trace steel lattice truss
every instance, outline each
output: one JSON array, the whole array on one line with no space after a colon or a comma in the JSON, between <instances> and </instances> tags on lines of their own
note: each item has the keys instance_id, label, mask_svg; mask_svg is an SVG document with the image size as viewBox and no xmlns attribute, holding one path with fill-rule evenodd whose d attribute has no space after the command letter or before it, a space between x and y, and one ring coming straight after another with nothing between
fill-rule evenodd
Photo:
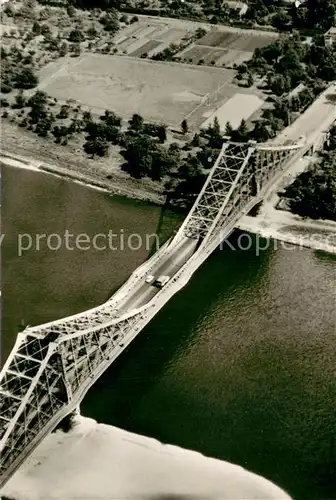
<instances>
[{"instance_id":1,"label":"steel lattice truss","mask_svg":"<svg viewBox=\"0 0 336 500\"><path fill-rule=\"evenodd\" d=\"M25 449L32 447L56 414L60 416L53 426L71 410L71 404L90 377L94 377L104 361L108 361L111 354L127 334L134 329L143 316L145 310L139 310L108 322L101 322L77 332L64 334L41 334L30 332L29 328L20 334L1 374L0 385L0 438L1 460L0 474L10 467ZM63 415L62 409L67 410Z\"/></svg>"},{"instance_id":2,"label":"steel lattice truss","mask_svg":"<svg viewBox=\"0 0 336 500\"><path fill-rule=\"evenodd\" d=\"M206 241L218 228L240 214L243 207L256 196L263 186L268 183L284 164L301 149L303 145L296 145L277 147L257 144L253 142L247 143L225 143L204 185L187 217L181 227L178 234L193 238L201 238Z\"/></svg>"},{"instance_id":3,"label":"steel lattice truss","mask_svg":"<svg viewBox=\"0 0 336 500\"><path fill-rule=\"evenodd\" d=\"M148 305L120 316L113 305L113 300L83 313L35 327L29 327L19 334L15 345L0 375L0 476L8 477L9 471L16 468L22 459L34 448L47 432L51 431L64 416L71 412L93 382L111 362L120 350L124 338L142 328ZM290 158L298 153L302 145L279 147L249 143L225 143L192 209L173 240L171 246L182 237L200 238L202 244L197 251L202 252L208 239L243 213L244 209Z\"/></svg>"}]
</instances>

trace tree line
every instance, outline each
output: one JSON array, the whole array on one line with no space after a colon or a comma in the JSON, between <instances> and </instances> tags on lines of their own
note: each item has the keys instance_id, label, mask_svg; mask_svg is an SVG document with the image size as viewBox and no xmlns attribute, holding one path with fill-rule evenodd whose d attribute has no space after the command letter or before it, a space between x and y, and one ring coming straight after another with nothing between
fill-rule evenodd
<instances>
[{"instance_id":1,"label":"tree line","mask_svg":"<svg viewBox=\"0 0 336 500\"><path fill-rule=\"evenodd\" d=\"M319 159L308 171L301 173L291 185L280 195L288 201L289 207L292 212L301 216L316 219L327 219L336 221L336 125L331 130Z\"/></svg>"}]
</instances>

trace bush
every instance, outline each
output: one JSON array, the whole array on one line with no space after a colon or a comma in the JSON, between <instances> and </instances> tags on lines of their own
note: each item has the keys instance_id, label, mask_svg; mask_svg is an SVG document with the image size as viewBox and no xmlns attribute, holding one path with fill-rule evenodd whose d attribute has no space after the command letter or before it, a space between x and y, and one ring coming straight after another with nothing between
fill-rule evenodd
<instances>
[{"instance_id":1,"label":"bush","mask_svg":"<svg viewBox=\"0 0 336 500\"><path fill-rule=\"evenodd\" d=\"M29 89L34 87L37 86L38 82L38 78L37 77L30 68L25 68L15 75L15 87L25 89Z\"/></svg>"},{"instance_id":2,"label":"bush","mask_svg":"<svg viewBox=\"0 0 336 500\"><path fill-rule=\"evenodd\" d=\"M7 82L1 82L0 91L5 94L10 93L13 89L11 85Z\"/></svg>"},{"instance_id":3,"label":"bush","mask_svg":"<svg viewBox=\"0 0 336 500\"><path fill-rule=\"evenodd\" d=\"M85 38L81 31L77 29L73 30L72 30L69 35L68 40L73 43L80 43L85 40Z\"/></svg>"},{"instance_id":4,"label":"bush","mask_svg":"<svg viewBox=\"0 0 336 500\"><path fill-rule=\"evenodd\" d=\"M128 23L128 16L125 14L124 14L120 17L119 21L126 24Z\"/></svg>"},{"instance_id":5,"label":"bush","mask_svg":"<svg viewBox=\"0 0 336 500\"><path fill-rule=\"evenodd\" d=\"M61 422L56 426L55 431L60 430L61 430L65 433L69 432L74 426L74 422L75 412L72 412L61 420Z\"/></svg>"}]
</instances>

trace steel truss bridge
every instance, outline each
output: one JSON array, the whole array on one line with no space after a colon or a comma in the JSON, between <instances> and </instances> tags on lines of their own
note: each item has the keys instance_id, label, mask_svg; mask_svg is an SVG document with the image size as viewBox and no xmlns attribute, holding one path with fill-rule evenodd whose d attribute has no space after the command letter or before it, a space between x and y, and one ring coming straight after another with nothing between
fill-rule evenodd
<instances>
[{"instance_id":1,"label":"steel truss bridge","mask_svg":"<svg viewBox=\"0 0 336 500\"><path fill-rule=\"evenodd\" d=\"M178 232L132 274L128 280L106 303L85 312L35 327L28 327L17 336L16 342L0 374L0 440L1 462L0 470L1 484L5 483L44 437L68 414L76 408L88 390L106 369L173 295L185 285L195 271L211 253L233 230L240 218L248 213L255 204L261 201L267 191L289 166L298 160L312 148L312 144L300 139L296 144L284 145L226 142L208 176L206 181L193 206ZM149 274L166 274L173 276L165 287L158 289L145 283L145 277Z\"/></svg>"}]
</instances>

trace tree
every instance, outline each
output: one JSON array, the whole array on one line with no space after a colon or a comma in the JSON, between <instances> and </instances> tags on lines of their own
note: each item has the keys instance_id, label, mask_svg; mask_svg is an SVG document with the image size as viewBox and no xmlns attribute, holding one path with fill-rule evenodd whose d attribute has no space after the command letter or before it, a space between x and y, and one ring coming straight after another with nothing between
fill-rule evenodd
<instances>
[{"instance_id":1,"label":"tree","mask_svg":"<svg viewBox=\"0 0 336 500\"><path fill-rule=\"evenodd\" d=\"M187 120L185 119L183 119L181 123L181 130L184 135L187 134L189 129Z\"/></svg>"},{"instance_id":2,"label":"tree","mask_svg":"<svg viewBox=\"0 0 336 500\"><path fill-rule=\"evenodd\" d=\"M213 130L213 134L217 136L220 136L221 134L220 124L217 116L215 116L214 119L212 130Z\"/></svg>"},{"instance_id":3,"label":"tree","mask_svg":"<svg viewBox=\"0 0 336 500\"><path fill-rule=\"evenodd\" d=\"M69 35L68 40L73 43L80 43L85 40L85 38L81 31L77 29L73 30L72 30Z\"/></svg>"},{"instance_id":4,"label":"tree","mask_svg":"<svg viewBox=\"0 0 336 500\"><path fill-rule=\"evenodd\" d=\"M314 97L314 95L311 89L307 87L306 87L298 94L298 98L300 102L300 107L303 108L304 108L309 105L313 101Z\"/></svg>"},{"instance_id":5,"label":"tree","mask_svg":"<svg viewBox=\"0 0 336 500\"><path fill-rule=\"evenodd\" d=\"M23 92L21 89L18 94L15 97L15 102L13 106L12 107L17 109L21 109L25 107L26 103L26 99L23 94Z\"/></svg>"},{"instance_id":6,"label":"tree","mask_svg":"<svg viewBox=\"0 0 336 500\"><path fill-rule=\"evenodd\" d=\"M213 149L217 149L221 147L222 141L222 137L220 125L217 115L214 119L213 125L208 128L207 132L209 136L209 147Z\"/></svg>"},{"instance_id":7,"label":"tree","mask_svg":"<svg viewBox=\"0 0 336 500\"><path fill-rule=\"evenodd\" d=\"M69 128L63 125L62 125L60 126L55 126L51 131L54 136L56 140L56 142L60 142L61 140L61 138L67 137L69 133L68 129Z\"/></svg>"},{"instance_id":8,"label":"tree","mask_svg":"<svg viewBox=\"0 0 336 500\"><path fill-rule=\"evenodd\" d=\"M105 110L104 115L100 116L100 119L110 126L119 127L121 126L122 121L121 117L117 116L114 112L109 110Z\"/></svg>"},{"instance_id":9,"label":"tree","mask_svg":"<svg viewBox=\"0 0 336 500\"><path fill-rule=\"evenodd\" d=\"M208 169L211 168L215 159L218 155L220 150L211 148L212 147L205 146L197 153L197 157L202 164L204 168Z\"/></svg>"},{"instance_id":10,"label":"tree","mask_svg":"<svg viewBox=\"0 0 336 500\"><path fill-rule=\"evenodd\" d=\"M157 129L157 135L159 139L160 142L163 143L166 141L167 137L167 129L166 125L162 125L164 124L160 125L159 125Z\"/></svg>"},{"instance_id":11,"label":"tree","mask_svg":"<svg viewBox=\"0 0 336 500\"><path fill-rule=\"evenodd\" d=\"M127 162L125 168L133 177L140 178L150 174L152 170L153 157L158 148L156 143L149 136L139 136L131 139L128 143L125 150L122 153Z\"/></svg>"},{"instance_id":12,"label":"tree","mask_svg":"<svg viewBox=\"0 0 336 500\"><path fill-rule=\"evenodd\" d=\"M68 105L62 105L60 110L57 116L57 118L61 119L65 119L68 118L70 109L70 106Z\"/></svg>"},{"instance_id":13,"label":"tree","mask_svg":"<svg viewBox=\"0 0 336 500\"><path fill-rule=\"evenodd\" d=\"M49 116L44 117L44 118L37 122L35 129L35 133L41 137L46 137L51 129L52 121Z\"/></svg>"},{"instance_id":14,"label":"tree","mask_svg":"<svg viewBox=\"0 0 336 500\"><path fill-rule=\"evenodd\" d=\"M104 26L104 29L112 34L116 33L119 29L118 14L111 9L100 21Z\"/></svg>"},{"instance_id":15,"label":"tree","mask_svg":"<svg viewBox=\"0 0 336 500\"><path fill-rule=\"evenodd\" d=\"M255 124L252 135L254 139L258 142L264 142L268 140L271 136L271 132L268 125L267 124L266 120L258 120Z\"/></svg>"},{"instance_id":16,"label":"tree","mask_svg":"<svg viewBox=\"0 0 336 500\"><path fill-rule=\"evenodd\" d=\"M41 27L39 23L36 20L33 24L32 29L32 33L37 36L38 35L40 35L41 31Z\"/></svg>"},{"instance_id":17,"label":"tree","mask_svg":"<svg viewBox=\"0 0 336 500\"><path fill-rule=\"evenodd\" d=\"M37 86L38 82L38 78L37 77L30 68L23 68L22 70L18 72L15 76L15 86L18 88L25 89L29 89L34 87Z\"/></svg>"},{"instance_id":18,"label":"tree","mask_svg":"<svg viewBox=\"0 0 336 500\"><path fill-rule=\"evenodd\" d=\"M191 142L191 146L195 147L199 147L200 145L200 135L197 133L195 133Z\"/></svg>"},{"instance_id":19,"label":"tree","mask_svg":"<svg viewBox=\"0 0 336 500\"><path fill-rule=\"evenodd\" d=\"M292 19L291 15L287 13L285 9L280 9L272 18L272 25L278 29L281 30L286 30L291 25Z\"/></svg>"},{"instance_id":20,"label":"tree","mask_svg":"<svg viewBox=\"0 0 336 500\"><path fill-rule=\"evenodd\" d=\"M50 27L46 24L42 24L41 27L41 34L45 36L47 36L51 34Z\"/></svg>"},{"instance_id":21,"label":"tree","mask_svg":"<svg viewBox=\"0 0 336 500\"><path fill-rule=\"evenodd\" d=\"M85 142L83 146L85 152L93 157L97 155L102 157L107 155L108 153L108 145L106 141L102 139L96 138L92 139L90 139Z\"/></svg>"},{"instance_id":22,"label":"tree","mask_svg":"<svg viewBox=\"0 0 336 500\"><path fill-rule=\"evenodd\" d=\"M231 137L233 132L233 128L230 122L227 122L225 128L225 134L226 136Z\"/></svg>"},{"instance_id":23,"label":"tree","mask_svg":"<svg viewBox=\"0 0 336 500\"><path fill-rule=\"evenodd\" d=\"M129 121L129 129L135 132L138 132L143 128L144 120L142 116L136 113L135 113Z\"/></svg>"},{"instance_id":24,"label":"tree","mask_svg":"<svg viewBox=\"0 0 336 500\"><path fill-rule=\"evenodd\" d=\"M73 118L72 118L69 128L70 133L77 133L81 132L83 128L83 124L82 120L81 120L76 117L75 117Z\"/></svg>"},{"instance_id":25,"label":"tree","mask_svg":"<svg viewBox=\"0 0 336 500\"><path fill-rule=\"evenodd\" d=\"M63 42L60 47L59 50L59 55L60 57L64 57L67 53L68 51L68 47L66 43L67 42Z\"/></svg>"},{"instance_id":26,"label":"tree","mask_svg":"<svg viewBox=\"0 0 336 500\"><path fill-rule=\"evenodd\" d=\"M253 86L254 82L254 80L253 76L251 72L249 72L248 75L247 79L247 83L248 87L249 87Z\"/></svg>"},{"instance_id":27,"label":"tree","mask_svg":"<svg viewBox=\"0 0 336 500\"><path fill-rule=\"evenodd\" d=\"M161 181L164 176L172 169L178 164L179 158L176 154L168 151L163 148L156 148L153 153L152 160L151 168L149 173L152 180L157 181Z\"/></svg>"},{"instance_id":28,"label":"tree","mask_svg":"<svg viewBox=\"0 0 336 500\"><path fill-rule=\"evenodd\" d=\"M81 48L79 43L73 43L71 47L71 51L74 57L79 57L81 53Z\"/></svg>"},{"instance_id":29,"label":"tree","mask_svg":"<svg viewBox=\"0 0 336 500\"><path fill-rule=\"evenodd\" d=\"M88 28L87 33L87 34L90 39L94 39L98 34L97 30L95 28L93 24L92 26Z\"/></svg>"},{"instance_id":30,"label":"tree","mask_svg":"<svg viewBox=\"0 0 336 500\"><path fill-rule=\"evenodd\" d=\"M247 126L246 121L245 119L242 119L238 128L235 132L234 130L234 135L236 140L244 142L248 139L248 130Z\"/></svg>"},{"instance_id":31,"label":"tree","mask_svg":"<svg viewBox=\"0 0 336 500\"><path fill-rule=\"evenodd\" d=\"M46 105L48 101L48 96L45 92L41 91L36 91L29 99L27 103L29 107L40 107L40 108Z\"/></svg>"},{"instance_id":32,"label":"tree","mask_svg":"<svg viewBox=\"0 0 336 500\"><path fill-rule=\"evenodd\" d=\"M334 153L324 158L321 164L315 165L314 169L303 173L299 175L292 185L286 188L283 196L289 200L290 209L295 213L301 216L307 216L315 219L322 218L336 221L336 186L335 163L336 158Z\"/></svg>"},{"instance_id":33,"label":"tree","mask_svg":"<svg viewBox=\"0 0 336 500\"><path fill-rule=\"evenodd\" d=\"M83 121L84 121L86 125L87 123L92 121L92 115L90 111L84 111L83 114Z\"/></svg>"},{"instance_id":34,"label":"tree","mask_svg":"<svg viewBox=\"0 0 336 500\"><path fill-rule=\"evenodd\" d=\"M67 12L68 16L72 18L73 17L75 16L76 12L74 7L70 4L69 6L68 4L66 11L67 9Z\"/></svg>"},{"instance_id":35,"label":"tree","mask_svg":"<svg viewBox=\"0 0 336 500\"><path fill-rule=\"evenodd\" d=\"M198 158L189 154L188 156L181 164L178 171L178 175L183 179L189 179L192 177L200 175L201 171L202 164Z\"/></svg>"},{"instance_id":36,"label":"tree","mask_svg":"<svg viewBox=\"0 0 336 500\"><path fill-rule=\"evenodd\" d=\"M0 84L0 89L1 93L5 93L3 94L9 93L14 89L9 81L2 81Z\"/></svg>"},{"instance_id":37,"label":"tree","mask_svg":"<svg viewBox=\"0 0 336 500\"><path fill-rule=\"evenodd\" d=\"M280 96L282 95L290 89L290 78L288 81L288 76L285 77L282 73L278 75L272 76L269 77L269 85L268 85L270 89L275 95Z\"/></svg>"},{"instance_id":38,"label":"tree","mask_svg":"<svg viewBox=\"0 0 336 500\"><path fill-rule=\"evenodd\" d=\"M27 105L31 107L31 109L28 115L30 119L31 124L37 123L41 120L45 119L47 116L46 105L48 101L48 97L46 93L42 91L38 91L28 99Z\"/></svg>"}]
</instances>

